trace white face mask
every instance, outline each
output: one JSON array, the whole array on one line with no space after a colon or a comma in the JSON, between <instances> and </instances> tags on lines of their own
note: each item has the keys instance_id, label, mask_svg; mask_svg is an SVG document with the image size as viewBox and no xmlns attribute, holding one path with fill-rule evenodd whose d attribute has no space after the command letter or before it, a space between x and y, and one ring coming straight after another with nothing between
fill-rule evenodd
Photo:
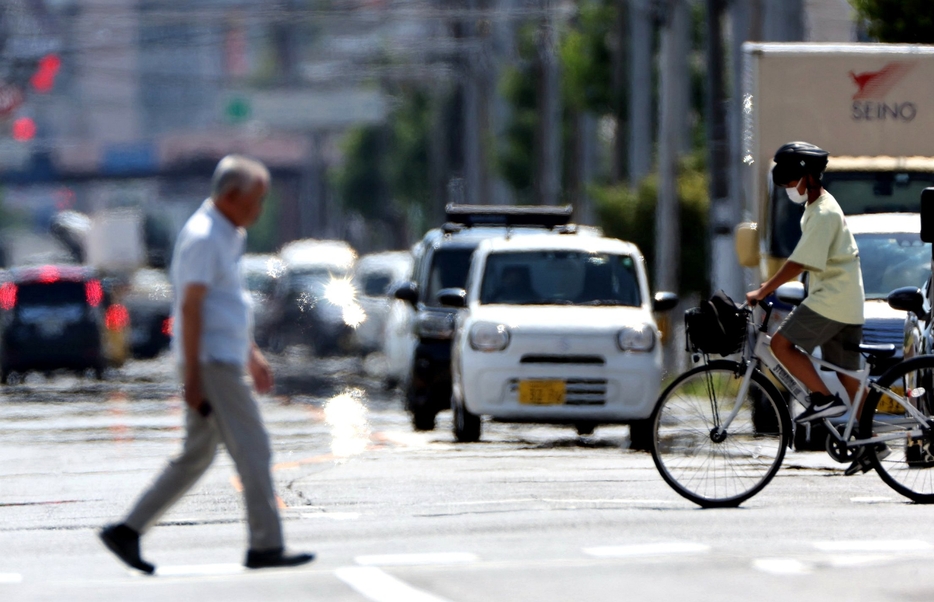
<instances>
[{"instance_id":1,"label":"white face mask","mask_svg":"<svg viewBox=\"0 0 934 602\"><path fill-rule=\"evenodd\" d=\"M784 189L790 201L796 204L802 204L807 201L808 197L807 193L800 193L795 186L790 187Z\"/></svg>"}]
</instances>

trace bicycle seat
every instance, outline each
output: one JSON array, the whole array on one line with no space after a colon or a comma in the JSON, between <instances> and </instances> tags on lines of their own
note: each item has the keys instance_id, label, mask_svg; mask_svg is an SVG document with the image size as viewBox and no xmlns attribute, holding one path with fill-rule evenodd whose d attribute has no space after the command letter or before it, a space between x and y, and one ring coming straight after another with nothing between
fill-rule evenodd
<instances>
[{"instance_id":1,"label":"bicycle seat","mask_svg":"<svg viewBox=\"0 0 934 602\"><path fill-rule=\"evenodd\" d=\"M896 352L896 347L892 344L860 344L858 348L861 353L871 358L883 359L893 357Z\"/></svg>"}]
</instances>

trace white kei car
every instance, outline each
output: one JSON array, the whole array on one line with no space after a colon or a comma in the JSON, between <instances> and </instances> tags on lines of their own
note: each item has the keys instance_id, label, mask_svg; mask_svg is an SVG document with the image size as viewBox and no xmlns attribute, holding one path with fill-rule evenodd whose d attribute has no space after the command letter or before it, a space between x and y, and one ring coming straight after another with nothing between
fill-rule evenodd
<instances>
[{"instance_id":1,"label":"white kei car","mask_svg":"<svg viewBox=\"0 0 934 602\"><path fill-rule=\"evenodd\" d=\"M677 296L662 292L651 298L641 254L636 245L611 238L534 235L484 240L473 255L466 289L446 289L438 295L443 304L460 308L452 351L454 434L462 443L480 439L482 415L498 421L565 424L574 425L580 434L590 434L598 424L630 424L632 448L646 449L651 432L648 421L659 392L662 370L662 351L653 311L665 311L677 305Z\"/></svg>"}]
</instances>

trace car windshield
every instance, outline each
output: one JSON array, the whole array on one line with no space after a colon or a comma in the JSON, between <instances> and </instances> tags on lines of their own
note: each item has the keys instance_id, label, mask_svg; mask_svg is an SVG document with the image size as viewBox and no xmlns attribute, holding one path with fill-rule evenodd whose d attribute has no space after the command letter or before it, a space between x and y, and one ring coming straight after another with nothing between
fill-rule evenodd
<instances>
[{"instance_id":1,"label":"car windshield","mask_svg":"<svg viewBox=\"0 0 934 602\"><path fill-rule=\"evenodd\" d=\"M344 274L338 273L333 273L327 270L308 270L310 271L292 272L290 279L290 288L295 291L301 291L322 294L326 285L334 279L344 276Z\"/></svg>"},{"instance_id":2,"label":"car windshield","mask_svg":"<svg viewBox=\"0 0 934 602\"><path fill-rule=\"evenodd\" d=\"M244 276L245 285L248 290L255 293L268 294L271 292L274 282L274 277L266 272L256 271L247 271Z\"/></svg>"},{"instance_id":3,"label":"car windshield","mask_svg":"<svg viewBox=\"0 0 934 602\"><path fill-rule=\"evenodd\" d=\"M866 299L885 299L892 290L906 286L921 287L930 274L931 258L931 244L922 242L918 233L869 233L854 235L858 247L865 294Z\"/></svg>"},{"instance_id":4,"label":"car windshield","mask_svg":"<svg viewBox=\"0 0 934 602\"><path fill-rule=\"evenodd\" d=\"M473 251L473 248L456 248L454 249L438 249L433 256L428 282L428 287L424 301L428 306L441 306L436 296L440 290L447 288L465 288L466 280Z\"/></svg>"},{"instance_id":5,"label":"car windshield","mask_svg":"<svg viewBox=\"0 0 934 602\"><path fill-rule=\"evenodd\" d=\"M543 251L496 253L487 258L480 294L480 304L542 305L547 304L576 305L605 305L638 306L642 303L633 258L627 255L560 250Z\"/></svg>"}]
</instances>

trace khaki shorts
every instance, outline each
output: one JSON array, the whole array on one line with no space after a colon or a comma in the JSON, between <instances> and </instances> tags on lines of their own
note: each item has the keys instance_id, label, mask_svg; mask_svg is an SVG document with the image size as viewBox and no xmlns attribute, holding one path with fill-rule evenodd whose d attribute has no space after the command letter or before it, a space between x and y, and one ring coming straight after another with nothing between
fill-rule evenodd
<instances>
[{"instance_id":1,"label":"khaki shorts","mask_svg":"<svg viewBox=\"0 0 934 602\"><path fill-rule=\"evenodd\" d=\"M823 360L846 370L859 370L861 366L861 358L857 347L862 341L862 326L842 323L824 317L805 306L798 306L786 318L776 331L797 346L812 354L814 347L820 346Z\"/></svg>"}]
</instances>

